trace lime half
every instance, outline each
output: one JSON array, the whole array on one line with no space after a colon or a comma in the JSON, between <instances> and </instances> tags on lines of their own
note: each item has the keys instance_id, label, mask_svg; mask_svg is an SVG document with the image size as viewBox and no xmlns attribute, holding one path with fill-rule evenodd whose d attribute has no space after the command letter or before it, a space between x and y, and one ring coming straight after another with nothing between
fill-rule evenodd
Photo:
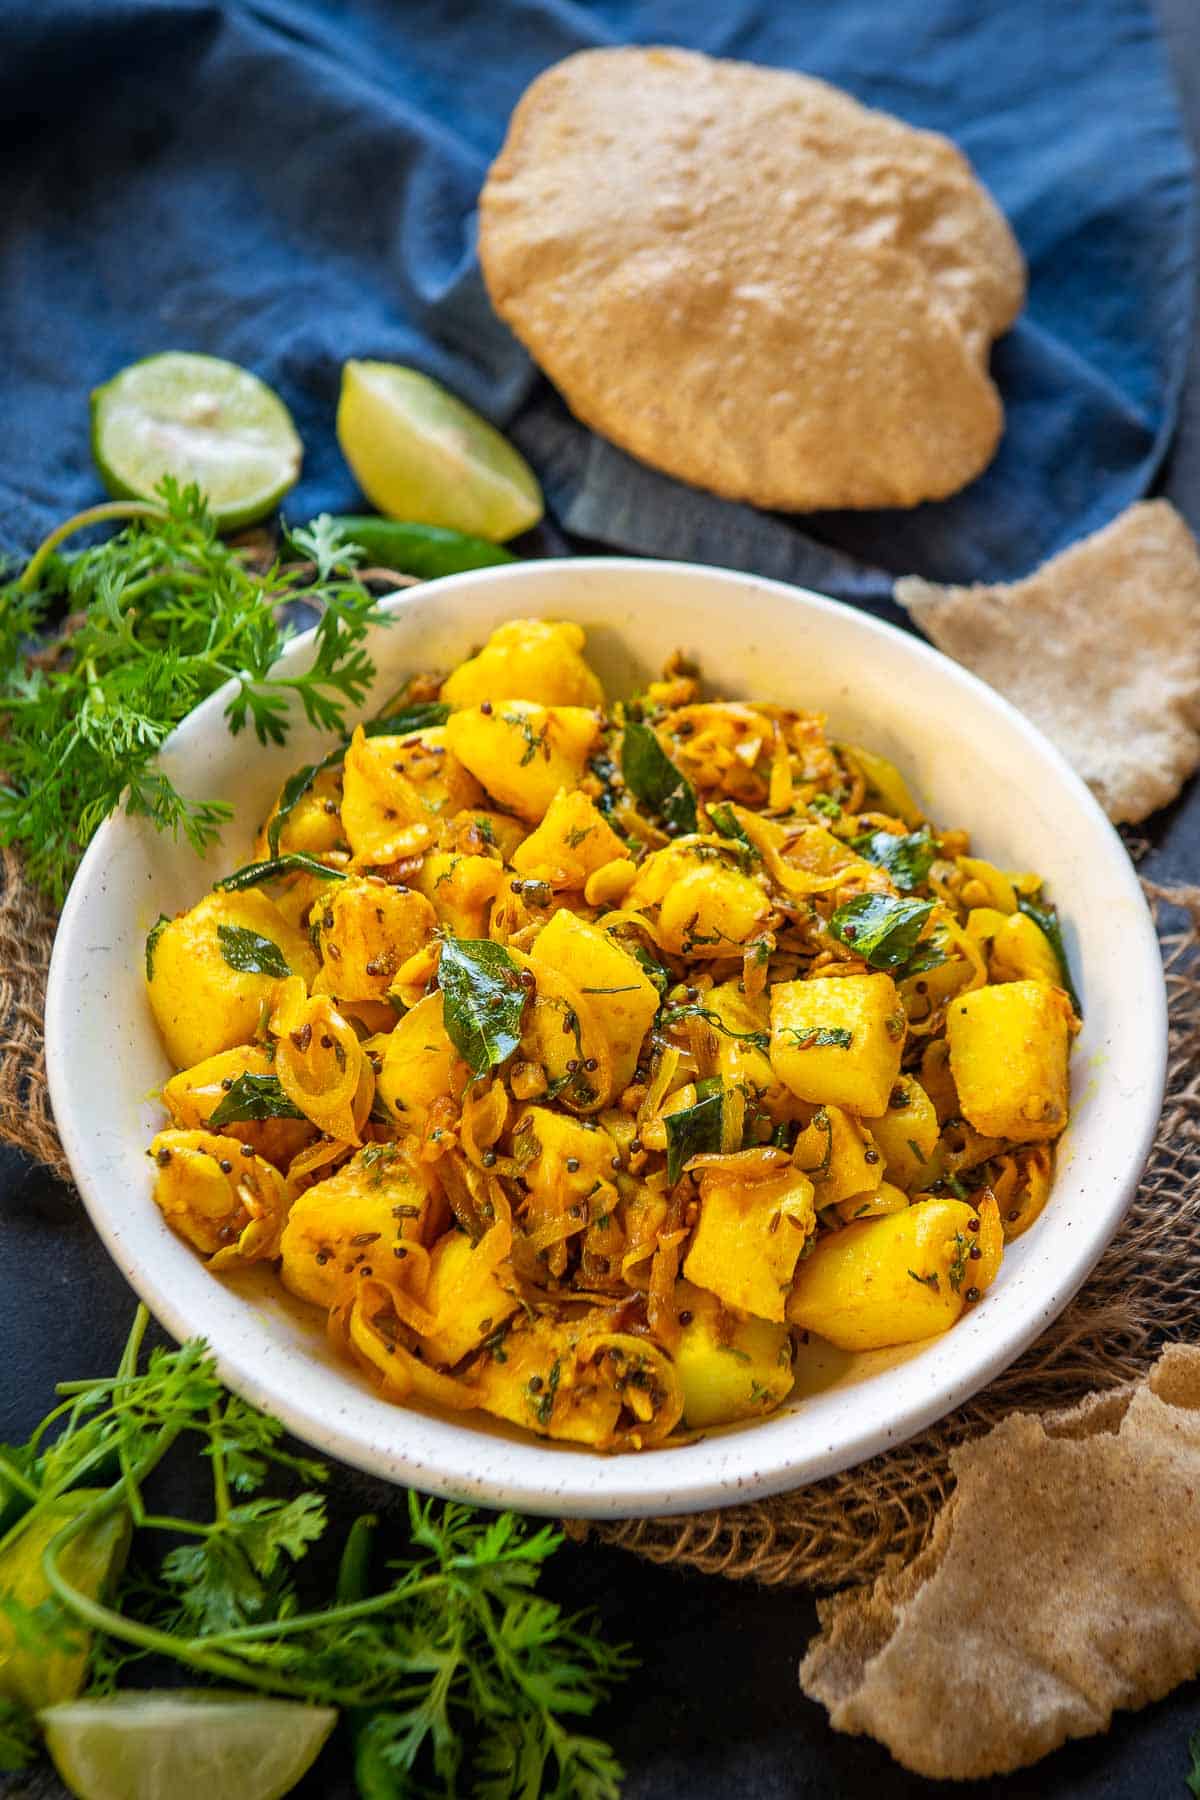
<instances>
[{"instance_id":1,"label":"lime half","mask_svg":"<svg viewBox=\"0 0 1200 1800\"><path fill-rule=\"evenodd\" d=\"M278 1800L295 1786L312 1765L337 1719L336 1709L212 1690L133 1690L98 1699L74 1701L47 1708L38 1715L48 1749L61 1778L79 1800Z\"/></svg>"},{"instance_id":2,"label":"lime half","mask_svg":"<svg viewBox=\"0 0 1200 1800\"><path fill-rule=\"evenodd\" d=\"M365 494L381 512L393 518L453 529L499 543L536 524L545 510L539 484L528 464L497 430L437 382L411 368L380 362L348 361L343 369L336 430L344 455Z\"/></svg>"},{"instance_id":3,"label":"lime half","mask_svg":"<svg viewBox=\"0 0 1200 1800\"><path fill-rule=\"evenodd\" d=\"M104 485L114 497L149 499L165 474L184 484L195 483L204 493L221 529L237 529L264 517L294 485L299 474L303 448L288 411L276 394L255 375L225 360L195 353L167 352L131 365L92 393L92 451Z\"/></svg>"}]
</instances>

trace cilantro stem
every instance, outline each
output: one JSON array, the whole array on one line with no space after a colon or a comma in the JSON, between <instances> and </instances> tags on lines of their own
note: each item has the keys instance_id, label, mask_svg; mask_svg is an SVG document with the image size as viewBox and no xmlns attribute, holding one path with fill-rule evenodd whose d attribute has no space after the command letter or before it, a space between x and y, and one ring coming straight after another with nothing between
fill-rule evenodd
<instances>
[{"instance_id":1,"label":"cilantro stem","mask_svg":"<svg viewBox=\"0 0 1200 1800\"><path fill-rule=\"evenodd\" d=\"M0 1477L29 1500L34 1501L39 1498L39 1489L25 1477L14 1464L0 1454Z\"/></svg>"},{"instance_id":2,"label":"cilantro stem","mask_svg":"<svg viewBox=\"0 0 1200 1800\"><path fill-rule=\"evenodd\" d=\"M112 501L85 509L54 529L35 551L17 583L19 591L28 592L34 588L47 560L61 542L78 531L94 525L111 521L144 518L162 522L168 516L163 508L147 502L125 501Z\"/></svg>"},{"instance_id":3,"label":"cilantro stem","mask_svg":"<svg viewBox=\"0 0 1200 1800\"><path fill-rule=\"evenodd\" d=\"M215 1401L209 1408L209 1420L214 1429L210 1440L209 1453L212 1469L215 1513L217 1521L224 1521L229 1515L231 1504L223 1447L217 1434L220 1422L220 1413Z\"/></svg>"}]
</instances>

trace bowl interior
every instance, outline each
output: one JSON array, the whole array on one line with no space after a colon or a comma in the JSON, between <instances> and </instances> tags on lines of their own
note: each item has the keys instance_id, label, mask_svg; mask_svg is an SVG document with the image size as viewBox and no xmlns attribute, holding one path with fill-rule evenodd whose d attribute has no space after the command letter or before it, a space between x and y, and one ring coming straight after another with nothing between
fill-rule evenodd
<instances>
[{"instance_id":1,"label":"bowl interior","mask_svg":"<svg viewBox=\"0 0 1200 1800\"><path fill-rule=\"evenodd\" d=\"M98 832L69 896L56 941L47 1001L48 1063L54 1112L85 1201L116 1262L174 1335L205 1334L230 1385L332 1456L437 1493L549 1513L606 1516L688 1510L781 1490L836 1471L908 1437L992 1378L1064 1307L1117 1227L1147 1154L1161 1103L1166 1041L1164 987L1156 938L1126 851L1083 785L1039 733L986 687L915 639L836 603L765 580L685 565L584 558L477 572L393 597L370 646L379 670L376 706L412 671L451 668L505 618L539 615L575 619L588 631L588 655L613 697L633 693L678 648L698 659L712 691L822 709L835 732L893 757L936 823L969 827L976 849L1007 867L1037 869L1060 905L1086 1016L1073 1056L1072 1123L1062 1142L1054 1198L1035 1228L1010 1248L993 1289L945 1338L901 1352L851 1358L813 1346L791 1402L771 1419L649 1455L608 1458L479 1423L464 1424L388 1404L326 1350L320 1315L288 1300L271 1278L215 1279L165 1226L152 1202L145 1146L162 1115L151 1095L170 1072L144 999L143 942L155 917L191 906L217 875L249 857L255 829L286 774L329 744L299 720L282 750L228 736L219 694L188 717L164 756L179 787L236 808L222 845L206 859L120 814ZM299 639L287 657L297 667L309 653Z\"/></svg>"}]
</instances>

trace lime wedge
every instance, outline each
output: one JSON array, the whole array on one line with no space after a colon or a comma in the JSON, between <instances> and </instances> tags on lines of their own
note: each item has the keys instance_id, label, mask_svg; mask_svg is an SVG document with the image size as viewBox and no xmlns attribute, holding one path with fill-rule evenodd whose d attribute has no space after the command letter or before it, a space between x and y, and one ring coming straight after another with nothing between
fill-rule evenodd
<instances>
[{"instance_id":1,"label":"lime wedge","mask_svg":"<svg viewBox=\"0 0 1200 1800\"><path fill-rule=\"evenodd\" d=\"M336 1709L212 1690L132 1690L97 1699L70 1702L44 1709L38 1716L48 1749L61 1778L79 1800L280 1800L310 1769L337 1719Z\"/></svg>"},{"instance_id":2,"label":"lime wedge","mask_svg":"<svg viewBox=\"0 0 1200 1800\"><path fill-rule=\"evenodd\" d=\"M344 455L365 494L381 513L416 523L445 527L500 543L537 523L545 510L540 487L529 465L498 431L438 383L410 367L377 362L349 361L344 365L337 417L337 433Z\"/></svg>"},{"instance_id":3,"label":"lime wedge","mask_svg":"<svg viewBox=\"0 0 1200 1800\"><path fill-rule=\"evenodd\" d=\"M221 529L235 529L252 523L269 513L298 479L303 449L289 412L275 393L255 375L219 358L184 352L166 352L133 364L92 393L92 450L102 481L113 497L150 499L164 474L200 486Z\"/></svg>"}]
</instances>

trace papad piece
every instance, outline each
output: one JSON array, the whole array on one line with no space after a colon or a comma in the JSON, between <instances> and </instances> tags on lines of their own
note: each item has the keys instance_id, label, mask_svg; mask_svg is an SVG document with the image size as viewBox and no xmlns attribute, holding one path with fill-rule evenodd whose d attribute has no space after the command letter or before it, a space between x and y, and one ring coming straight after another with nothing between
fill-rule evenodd
<instances>
[{"instance_id":1,"label":"papad piece","mask_svg":"<svg viewBox=\"0 0 1200 1800\"><path fill-rule=\"evenodd\" d=\"M812 1642L799 1670L803 1692L825 1705L837 1730L876 1737L906 1767L929 1778L974 1779L1029 1765L1069 1739L1106 1730L1114 1710L1143 1707L1200 1669L1200 1347L1169 1346L1144 1381L1055 1415L1011 1415L984 1437L951 1453L956 1486L922 1555L864 1588L819 1604L822 1633Z\"/></svg>"},{"instance_id":2,"label":"papad piece","mask_svg":"<svg viewBox=\"0 0 1200 1800\"><path fill-rule=\"evenodd\" d=\"M943 136L914 128L815 78L677 49L630 47L581 51L543 72L523 95L480 198L480 256L492 302L584 423L652 466L725 497L788 510L910 506L957 491L986 466L1000 437L1004 411L987 367L990 342L1011 324L1025 298L1025 268L1012 231L960 151Z\"/></svg>"},{"instance_id":3,"label":"papad piece","mask_svg":"<svg viewBox=\"0 0 1200 1800\"><path fill-rule=\"evenodd\" d=\"M1138 822L1173 799L1200 761L1200 556L1191 530L1169 502L1159 500L1136 503L1098 532L1065 550L1024 580L1009 585L939 586L911 576L896 581L894 596L937 647L982 677L1038 725L1086 780L1113 822Z\"/></svg>"}]
</instances>

